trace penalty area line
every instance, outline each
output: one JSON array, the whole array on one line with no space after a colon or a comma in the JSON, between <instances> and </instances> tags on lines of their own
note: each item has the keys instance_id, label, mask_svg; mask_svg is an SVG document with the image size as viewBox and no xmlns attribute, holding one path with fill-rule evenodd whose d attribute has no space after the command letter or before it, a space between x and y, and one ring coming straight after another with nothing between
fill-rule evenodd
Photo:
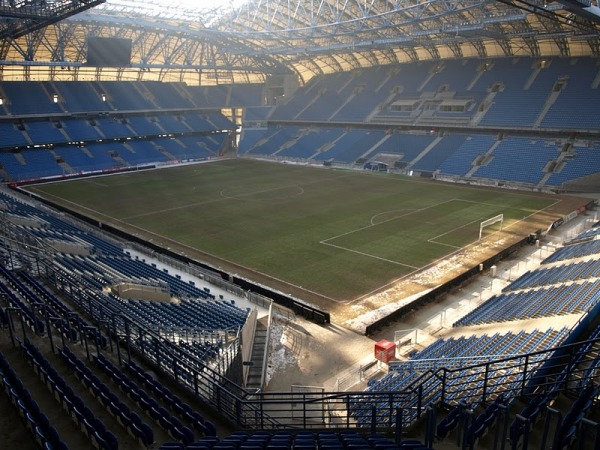
<instances>
[{"instance_id":1,"label":"penalty area line","mask_svg":"<svg viewBox=\"0 0 600 450\"><path fill-rule=\"evenodd\" d=\"M480 218L480 219L476 219L463 225L454 228L427 240L427 242L434 244L446 246L457 249L460 249L464 247L458 246L435 241L439 238L458 230L466 227L474 223L476 223L484 219Z\"/></svg>"},{"instance_id":2,"label":"penalty area line","mask_svg":"<svg viewBox=\"0 0 600 450\"><path fill-rule=\"evenodd\" d=\"M377 223L373 223L374 218L390 211L385 211L372 216L369 225L364 226L333 236L320 241L322 244L329 243L329 241L337 239L355 233L387 223L407 216L440 206L453 201L455 199L448 199L450 200L443 201L436 204L425 207L419 209L409 210L405 213L382 221Z\"/></svg>"},{"instance_id":3,"label":"penalty area line","mask_svg":"<svg viewBox=\"0 0 600 450\"><path fill-rule=\"evenodd\" d=\"M379 260L393 264L413 269L416 270L421 268L396 261L388 259L356 250L340 246L324 241L320 241L320 243L329 246L342 250L358 254L362 256Z\"/></svg>"}]
</instances>

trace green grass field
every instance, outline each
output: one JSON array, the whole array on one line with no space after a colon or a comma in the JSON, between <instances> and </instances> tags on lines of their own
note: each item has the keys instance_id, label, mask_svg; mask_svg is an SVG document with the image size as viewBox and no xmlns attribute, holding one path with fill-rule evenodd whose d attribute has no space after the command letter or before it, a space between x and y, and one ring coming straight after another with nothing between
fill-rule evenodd
<instances>
[{"instance_id":1,"label":"green grass field","mask_svg":"<svg viewBox=\"0 0 600 450\"><path fill-rule=\"evenodd\" d=\"M28 190L94 218L142 234L146 232L155 242L162 236L235 264L337 300L351 299L377 289L393 280L410 273L477 240L481 221L503 212L505 219L504 226L518 229L516 222L547 207L556 201L544 196L427 182L396 176L321 169L244 160L227 160L210 163L31 186Z\"/></svg>"}]
</instances>

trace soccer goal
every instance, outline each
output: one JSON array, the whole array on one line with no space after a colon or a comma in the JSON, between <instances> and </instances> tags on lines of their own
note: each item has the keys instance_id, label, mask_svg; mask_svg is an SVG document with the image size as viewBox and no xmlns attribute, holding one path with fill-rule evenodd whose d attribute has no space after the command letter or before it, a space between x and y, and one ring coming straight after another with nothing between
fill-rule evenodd
<instances>
[{"instance_id":1,"label":"soccer goal","mask_svg":"<svg viewBox=\"0 0 600 450\"><path fill-rule=\"evenodd\" d=\"M482 238L483 234L483 229L496 223L500 222L500 231L502 230L504 217L503 214L499 214L499 215L483 221L480 223L479 236L479 240Z\"/></svg>"}]
</instances>

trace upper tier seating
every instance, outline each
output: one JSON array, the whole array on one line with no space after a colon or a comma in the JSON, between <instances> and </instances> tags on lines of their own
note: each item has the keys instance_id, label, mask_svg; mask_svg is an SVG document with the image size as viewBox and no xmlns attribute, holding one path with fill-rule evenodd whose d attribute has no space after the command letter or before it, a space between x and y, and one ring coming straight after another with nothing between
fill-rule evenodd
<instances>
[{"instance_id":1,"label":"upper tier seating","mask_svg":"<svg viewBox=\"0 0 600 450\"><path fill-rule=\"evenodd\" d=\"M552 85L537 90L535 86L528 89L513 89L506 88L495 95L493 102L491 106L479 124L481 126L525 128L532 128L545 103L551 90Z\"/></svg>"},{"instance_id":2,"label":"upper tier seating","mask_svg":"<svg viewBox=\"0 0 600 450\"><path fill-rule=\"evenodd\" d=\"M433 61L367 68L315 77L282 104L277 105L270 115L272 121L299 121L361 123L370 122L396 124L460 124L484 127L533 129L538 128L564 129L561 118L565 117L568 128L596 129L598 113L596 97L598 90L594 83L599 68L593 58L553 59L542 62L532 58L500 58L487 60L465 59L461 60ZM582 116L569 112L580 109L580 104L584 104Z\"/></svg>"},{"instance_id":3,"label":"upper tier seating","mask_svg":"<svg viewBox=\"0 0 600 450\"><path fill-rule=\"evenodd\" d=\"M599 65L594 58L553 58L545 60L523 58L469 59L419 62L367 68L315 77L276 107L264 106L266 96L264 84L230 85L194 87L180 83L108 81L86 82L28 82L6 81L0 83L0 151L30 145L65 145L70 142L96 143L100 139L132 139L170 134L200 133L236 129L217 109L227 107L247 107L245 116L251 126L281 126L280 121L303 121L297 126L286 122L286 129L267 130L261 138L258 131L244 130L239 153L352 164L363 164L378 153L400 153L397 168L429 173L488 180L499 180L538 186L561 187L598 172L600 167L600 144L592 140L571 142L572 151L561 151L568 137L552 143L548 138L511 136L511 130L517 128L536 132L574 130L597 130ZM207 158L220 154L222 147L209 141L181 152L179 142L157 158L146 155L133 155L119 143L102 148L114 161L103 159L96 168L75 157L72 170L68 160L63 168L45 154L39 157L22 153L1 158L3 177L10 181L74 174L84 170L98 170L146 163ZM384 128L398 125L420 126L419 134L431 130L431 139L439 138L430 149L423 135L423 145L396 144L397 130ZM478 131L471 133L437 133L437 126L457 125ZM331 122L355 127L359 124L377 124L380 129L324 128ZM377 133L390 132L392 137L376 140ZM57 151L57 157L64 157L69 151ZM306 132L306 121L311 123L311 133ZM497 135L495 130L503 130L496 146ZM477 158L489 152L484 162Z\"/></svg>"},{"instance_id":4,"label":"upper tier seating","mask_svg":"<svg viewBox=\"0 0 600 450\"><path fill-rule=\"evenodd\" d=\"M59 99L63 104L65 111L70 113L93 112L100 112L109 111L111 108L105 97L104 101L102 96L103 92L99 92L94 84L87 82L76 82L56 81L52 83L59 94Z\"/></svg>"},{"instance_id":5,"label":"upper tier seating","mask_svg":"<svg viewBox=\"0 0 600 450\"><path fill-rule=\"evenodd\" d=\"M190 86L180 83L167 83L152 81L103 81L99 82L79 81L60 81L46 82L24 81L2 81L0 85L0 94L3 100L0 110L0 116L19 116L113 112L169 110L185 110L201 108L264 106L264 86L260 84L236 85L226 85L199 87Z\"/></svg>"},{"instance_id":6,"label":"upper tier seating","mask_svg":"<svg viewBox=\"0 0 600 450\"><path fill-rule=\"evenodd\" d=\"M47 82L24 81L16 82L6 82L0 82L0 90L6 94L5 108L12 116L23 115L43 115L64 113L59 102L55 103L53 96L55 94Z\"/></svg>"},{"instance_id":7,"label":"upper tier seating","mask_svg":"<svg viewBox=\"0 0 600 450\"><path fill-rule=\"evenodd\" d=\"M257 106L255 107L246 107L244 110L243 123L253 122L262 122L266 121L269 115L273 108L270 106Z\"/></svg>"},{"instance_id":8,"label":"upper tier seating","mask_svg":"<svg viewBox=\"0 0 600 450\"><path fill-rule=\"evenodd\" d=\"M540 124L540 128L574 129L597 130L600 124L597 113L597 106L600 99L600 90L594 83L600 68L596 60L588 58L576 58L563 60L557 59L551 61L550 70L554 70L561 82L561 87L556 99Z\"/></svg>"}]
</instances>

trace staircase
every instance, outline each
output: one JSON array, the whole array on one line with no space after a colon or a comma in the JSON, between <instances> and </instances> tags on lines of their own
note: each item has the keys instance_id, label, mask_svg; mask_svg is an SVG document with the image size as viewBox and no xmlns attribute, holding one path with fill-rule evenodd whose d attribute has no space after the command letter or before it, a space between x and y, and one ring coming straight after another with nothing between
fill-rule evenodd
<instances>
[{"instance_id":1,"label":"staircase","mask_svg":"<svg viewBox=\"0 0 600 450\"><path fill-rule=\"evenodd\" d=\"M533 128L539 128L543 120L550 109L558 98L562 90L554 91L550 93L544 105L533 126Z\"/></svg>"},{"instance_id":2,"label":"staircase","mask_svg":"<svg viewBox=\"0 0 600 450\"><path fill-rule=\"evenodd\" d=\"M257 321L251 357L251 364L246 385L247 389L259 391L263 389L263 368L266 363L265 358L265 349L267 345L267 337L268 331L265 322L268 318L264 318Z\"/></svg>"},{"instance_id":3,"label":"staircase","mask_svg":"<svg viewBox=\"0 0 600 450\"><path fill-rule=\"evenodd\" d=\"M477 126L483 118L487 112L489 108L493 103L493 101L496 95L496 92L490 92L483 100L480 104L479 109L473 116L470 123L471 126Z\"/></svg>"},{"instance_id":4,"label":"staircase","mask_svg":"<svg viewBox=\"0 0 600 450\"><path fill-rule=\"evenodd\" d=\"M480 157L476 158L476 162L470 170L466 173L465 177L472 177L477 170L481 165L486 165L490 163L493 158L491 155L494 150L502 141L498 140L482 155L484 157L480 159Z\"/></svg>"}]
</instances>

